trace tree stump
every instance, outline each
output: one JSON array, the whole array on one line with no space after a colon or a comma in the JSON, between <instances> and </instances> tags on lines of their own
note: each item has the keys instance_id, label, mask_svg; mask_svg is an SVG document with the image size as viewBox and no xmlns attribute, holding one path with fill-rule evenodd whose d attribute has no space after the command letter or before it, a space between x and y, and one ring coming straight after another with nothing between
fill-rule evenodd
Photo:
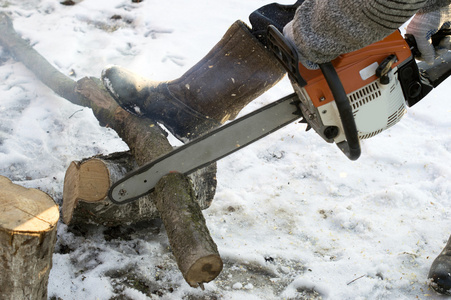
<instances>
[{"instance_id":1,"label":"tree stump","mask_svg":"<svg viewBox=\"0 0 451 300\"><path fill-rule=\"evenodd\" d=\"M193 287L203 287L203 283L209 282L218 276L223 267L223 263L218 252L217 247L210 234L200 208L197 202L193 201L193 190L188 178L184 175L179 173L170 173L162 178L157 184L155 188L157 199L156 205L161 214L161 217L165 226L171 247L179 268L188 284Z\"/></svg>"},{"instance_id":2,"label":"tree stump","mask_svg":"<svg viewBox=\"0 0 451 300\"><path fill-rule=\"evenodd\" d=\"M34 189L28 189L12 183L8 178L0 176L0 264L2 268L0 275L0 298L13 300L20 299L47 299L47 288L49 273L52 266L52 256L56 239L56 231L59 214L58 207L50 196L41 191Z\"/></svg>"}]
</instances>

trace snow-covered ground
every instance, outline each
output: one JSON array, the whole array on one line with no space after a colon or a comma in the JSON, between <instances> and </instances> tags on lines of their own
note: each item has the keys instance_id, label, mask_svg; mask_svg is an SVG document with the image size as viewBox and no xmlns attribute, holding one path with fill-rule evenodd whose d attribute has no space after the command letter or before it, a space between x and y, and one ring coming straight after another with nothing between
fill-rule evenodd
<instances>
[{"instance_id":1,"label":"snow-covered ground","mask_svg":"<svg viewBox=\"0 0 451 300\"><path fill-rule=\"evenodd\" d=\"M449 78L425 99L413 107L398 125L363 143L363 156L356 162L349 161L335 146L327 144L312 131L304 132L304 125L293 124L218 163L218 188L212 206L203 213L225 264L222 274L202 290L189 287L184 281L173 259L164 230L158 224L110 229L99 227L70 229L61 222L49 282L49 299L311 299L442 299L427 287L427 275L431 262L441 250L450 234L451 200L451 82ZM225 0L221 1L193 0L145 0L139 4L127 0L84 0L73 6L65 6L54 0L0 0L0 11L11 14L16 30L59 70L76 80L86 76L99 76L105 65L118 64L157 80L176 78L198 61L213 46L236 19L247 21L248 13L269 2L260 0ZM76 106L57 96L20 63L13 61L0 46L0 174L23 186L42 189L61 204L64 174L70 162L98 154L105 154L128 149L114 131L101 127L89 109ZM292 92L289 82L283 81L247 107L243 114Z\"/></svg>"}]
</instances>

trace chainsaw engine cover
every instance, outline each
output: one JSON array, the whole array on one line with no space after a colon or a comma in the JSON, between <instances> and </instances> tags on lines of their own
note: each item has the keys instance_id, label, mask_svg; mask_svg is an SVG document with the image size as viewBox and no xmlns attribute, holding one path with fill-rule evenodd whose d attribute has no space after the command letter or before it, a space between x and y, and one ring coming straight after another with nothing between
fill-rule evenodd
<instances>
[{"instance_id":1,"label":"chainsaw engine cover","mask_svg":"<svg viewBox=\"0 0 451 300\"><path fill-rule=\"evenodd\" d=\"M339 76L351 106L360 139L370 138L397 123L406 111L406 103L403 92L403 88L398 79L398 68L412 61L413 59L410 49L398 30L397 31L383 40L356 51L339 56L332 62ZM332 94L320 70L309 70L299 63L299 73L307 84L302 87L294 82L294 87L301 101L301 109L309 125L328 142L340 143L345 140L342 122Z\"/></svg>"}]
</instances>

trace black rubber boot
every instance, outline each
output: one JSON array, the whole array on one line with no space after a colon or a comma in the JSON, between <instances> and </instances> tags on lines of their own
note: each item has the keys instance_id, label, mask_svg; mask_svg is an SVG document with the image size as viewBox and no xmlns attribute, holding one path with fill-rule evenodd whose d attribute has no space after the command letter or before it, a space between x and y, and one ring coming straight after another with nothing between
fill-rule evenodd
<instances>
[{"instance_id":1,"label":"black rubber boot","mask_svg":"<svg viewBox=\"0 0 451 300\"><path fill-rule=\"evenodd\" d=\"M185 141L192 139L201 135L235 117L243 107L273 86L284 76L285 71L272 54L252 34L246 24L237 20L228 30L223 37L204 58L179 78L168 82L156 82L145 79L117 66L110 67L103 71L102 78L107 89L120 106L132 113L149 118L161 123L179 139Z\"/></svg>"},{"instance_id":2,"label":"black rubber boot","mask_svg":"<svg viewBox=\"0 0 451 300\"><path fill-rule=\"evenodd\" d=\"M437 292L441 294L447 295L451 295L451 237L450 237L445 247L432 264L428 276L429 281L430 279L430 286Z\"/></svg>"}]
</instances>

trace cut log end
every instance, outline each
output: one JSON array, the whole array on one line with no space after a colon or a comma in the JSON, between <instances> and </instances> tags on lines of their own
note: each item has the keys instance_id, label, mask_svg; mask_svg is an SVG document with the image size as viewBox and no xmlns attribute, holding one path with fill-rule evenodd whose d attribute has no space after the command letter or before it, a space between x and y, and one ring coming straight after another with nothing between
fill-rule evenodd
<instances>
[{"instance_id":1,"label":"cut log end","mask_svg":"<svg viewBox=\"0 0 451 300\"><path fill-rule=\"evenodd\" d=\"M79 197L83 199L86 202L97 202L102 200L107 197L108 192L110 185L110 178L108 169L101 159L93 158L83 163L80 167L79 178L80 182Z\"/></svg>"},{"instance_id":2,"label":"cut log end","mask_svg":"<svg viewBox=\"0 0 451 300\"><path fill-rule=\"evenodd\" d=\"M155 189L156 195L156 205L160 213L167 232L170 244L180 270L188 284L193 287L197 287L216 278L222 270L222 261L218 252L217 247L210 234L198 203L195 200L193 188L189 180L185 175L178 173L170 173L162 178L157 184Z\"/></svg>"},{"instance_id":3,"label":"cut log end","mask_svg":"<svg viewBox=\"0 0 451 300\"><path fill-rule=\"evenodd\" d=\"M14 184L7 177L0 176L0 229L18 233L22 232L37 233L47 232L55 227L59 219L59 211L58 207L51 197L41 191L34 189L30 189Z\"/></svg>"},{"instance_id":4,"label":"cut log end","mask_svg":"<svg viewBox=\"0 0 451 300\"><path fill-rule=\"evenodd\" d=\"M188 284L192 287L197 287L209 282L216 278L219 275L223 268L223 264L222 260L219 255L208 255L210 256L203 257L199 259L194 263L192 265L186 273L185 278Z\"/></svg>"},{"instance_id":5,"label":"cut log end","mask_svg":"<svg viewBox=\"0 0 451 300\"><path fill-rule=\"evenodd\" d=\"M101 201L106 198L110 184L110 180L109 171L101 159L92 158L81 163L79 162L72 162L66 172L64 183L63 195L62 216L63 220L67 225L71 222L74 210L77 205L79 199L81 199L85 202L89 202L91 203Z\"/></svg>"}]
</instances>

